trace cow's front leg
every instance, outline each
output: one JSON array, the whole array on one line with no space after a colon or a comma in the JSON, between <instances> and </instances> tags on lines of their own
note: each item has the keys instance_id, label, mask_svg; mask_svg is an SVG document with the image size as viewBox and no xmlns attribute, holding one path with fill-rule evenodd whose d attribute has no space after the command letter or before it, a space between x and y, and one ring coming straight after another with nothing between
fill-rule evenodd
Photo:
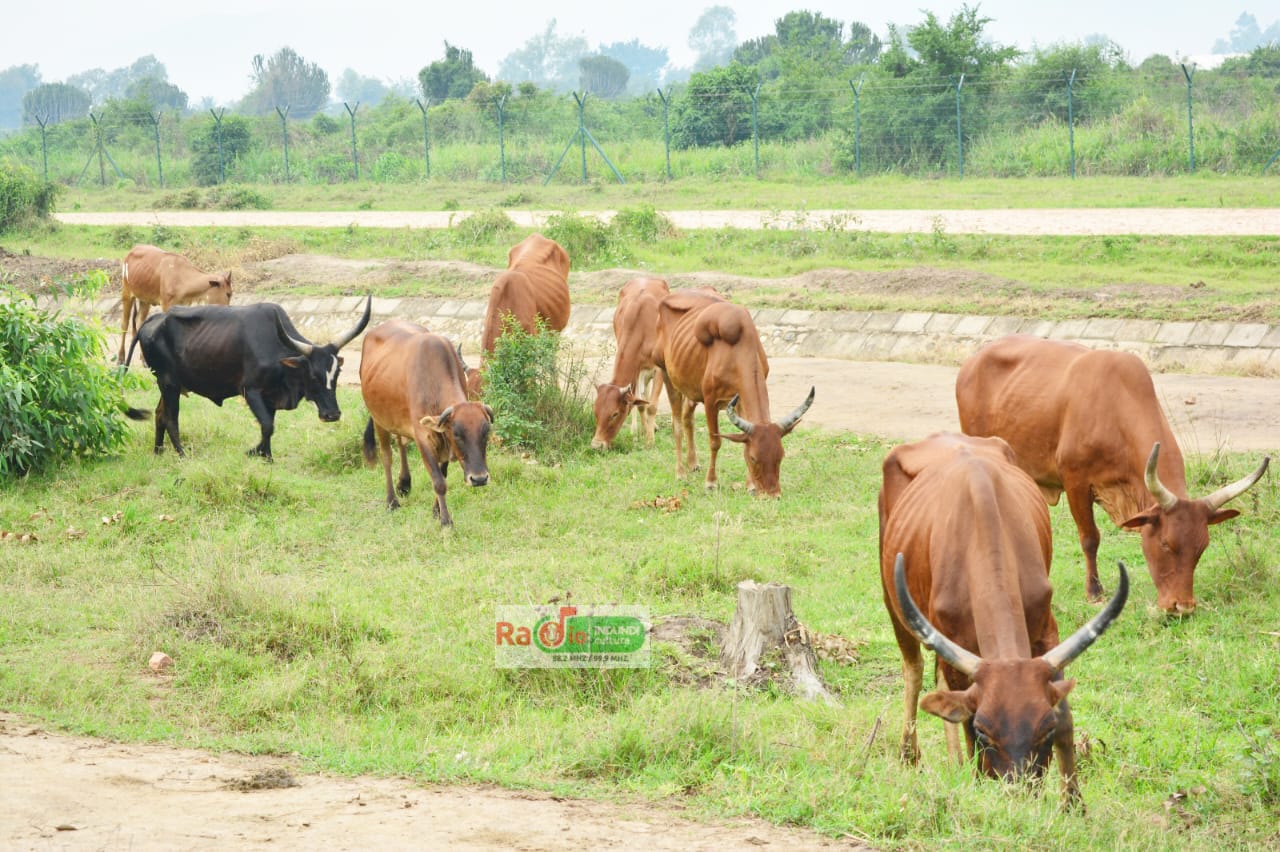
<instances>
[{"instance_id":1,"label":"cow's front leg","mask_svg":"<svg viewBox=\"0 0 1280 852\"><path fill-rule=\"evenodd\" d=\"M261 439L257 446L248 450L246 454L252 456L260 456L269 461L273 461L271 446L271 440L274 430L274 409L264 401L259 391L251 390L245 393L245 400L260 425Z\"/></svg>"},{"instance_id":2,"label":"cow's front leg","mask_svg":"<svg viewBox=\"0 0 1280 852\"><path fill-rule=\"evenodd\" d=\"M447 507L446 496L447 485L445 476L437 460L435 452L432 446L433 442L427 428L419 424L415 426L415 440L432 481L436 499L433 516L438 517L442 527L452 527L452 520Z\"/></svg>"},{"instance_id":3,"label":"cow's front leg","mask_svg":"<svg viewBox=\"0 0 1280 852\"><path fill-rule=\"evenodd\" d=\"M719 408L715 403L706 401L704 396L704 406L709 434L709 463L705 481L705 487L710 490L718 488L717 471L717 457L722 441L718 427L718 420Z\"/></svg>"}]
</instances>

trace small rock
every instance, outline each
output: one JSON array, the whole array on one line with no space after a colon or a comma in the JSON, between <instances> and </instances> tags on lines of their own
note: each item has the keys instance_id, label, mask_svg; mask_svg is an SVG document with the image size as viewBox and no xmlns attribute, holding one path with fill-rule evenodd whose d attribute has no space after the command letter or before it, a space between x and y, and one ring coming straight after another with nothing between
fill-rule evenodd
<instances>
[{"instance_id":1,"label":"small rock","mask_svg":"<svg viewBox=\"0 0 1280 852\"><path fill-rule=\"evenodd\" d=\"M149 667L154 671L158 672L166 670L174 666L174 660L167 654L158 650L151 657L149 661Z\"/></svg>"},{"instance_id":2,"label":"small rock","mask_svg":"<svg viewBox=\"0 0 1280 852\"><path fill-rule=\"evenodd\" d=\"M1197 398L1194 396L1189 396L1184 399L1184 404L1188 406L1197 404Z\"/></svg>"}]
</instances>

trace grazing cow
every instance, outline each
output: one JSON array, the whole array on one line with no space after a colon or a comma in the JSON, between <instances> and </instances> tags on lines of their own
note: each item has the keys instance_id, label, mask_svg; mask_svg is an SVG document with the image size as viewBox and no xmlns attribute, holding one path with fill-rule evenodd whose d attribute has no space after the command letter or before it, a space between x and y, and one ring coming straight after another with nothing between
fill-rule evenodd
<instances>
[{"instance_id":1,"label":"grazing cow","mask_svg":"<svg viewBox=\"0 0 1280 852\"><path fill-rule=\"evenodd\" d=\"M1017 466L1011 449L1002 440L943 433L892 449L883 463L883 486L879 497L882 589L903 660L905 714L900 753L909 763L917 761L916 714L923 677L922 643L937 653L940 690L925 696L919 707L947 721L948 752L957 760L962 756L954 724L963 724L969 759L979 750L979 771L992 778L1042 777L1052 751L1056 753L1066 801L1078 802L1071 712L1066 698L1076 681L1062 679L1061 671L1106 630L1124 606L1129 584L1122 564L1118 592L1101 613L1061 644L1050 604L1051 531L1047 508L1031 478Z\"/></svg>"},{"instance_id":2,"label":"grazing cow","mask_svg":"<svg viewBox=\"0 0 1280 852\"><path fill-rule=\"evenodd\" d=\"M646 445L653 446L657 405L663 383L655 364L654 348L656 344L659 303L670 293L668 283L662 278L634 278L622 288L613 321L617 350L611 381L597 385L597 396L594 408L596 428L591 444L593 449L608 449L633 409L636 413L635 424L636 438L644 437Z\"/></svg>"},{"instance_id":3,"label":"grazing cow","mask_svg":"<svg viewBox=\"0 0 1280 852\"><path fill-rule=\"evenodd\" d=\"M1050 505L1055 505L1065 490L1086 562L1088 599L1097 602L1105 595L1097 574L1098 530L1092 506L1097 501L1119 527L1141 530L1143 554L1156 588L1158 606L1169 614L1188 614L1196 608L1193 584L1194 570L1209 541L1208 527L1240 514L1220 507L1252 486L1266 472L1268 457L1248 476L1199 500L1187 497L1183 457L1157 397L1149 371L1138 357L1123 352L1092 350L1075 343L1015 335L992 341L964 362L957 377L956 392L961 430L971 435L998 436L1007 441Z\"/></svg>"},{"instance_id":4,"label":"grazing cow","mask_svg":"<svg viewBox=\"0 0 1280 852\"><path fill-rule=\"evenodd\" d=\"M510 249L508 268L498 276L491 290L482 331L482 364L493 352L498 338L503 333L506 317L509 313L526 333L533 334L538 330L537 320L541 318L548 330L562 331L568 323L570 312L570 295L568 285L570 258L560 244L535 232ZM468 391L473 398L478 398L482 382L480 370L473 370L468 373Z\"/></svg>"},{"instance_id":5,"label":"grazing cow","mask_svg":"<svg viewBox=\"0 0 1280 852\"><path fill-rule=\"evenodd\" d=\"M276 410L294 410L303 398L313 401L323 422L339 421L341 414L335 393L339 371L343 361L337 352L364 329L370 318L371 296L361 318L353 328L327 345L312 344L302 337L279 305L264 302L242 307L179 307L152 317L140 328L133 345L140 345L148 365L157 378L161 396L155 412L155 453L162 453L165 431L177 454L184 455L179 436L179 401L182 394L190 392L209 399L220 406L225 399L242 395L261 427L261 441L247 453L272 460L271 444Z\"/></svg>"},{"instance_id":6,"label":"grazing cow","mask_svg":"<svg viewBox=\"0 0 1280 852\"><path fill-rule=\"evenodd\" d=\"M450 458L459 459L469 486L485 486L489 479L485 453L494 412L487 405L467 401L464 366L459 351L445 338L415 323L397 319L384 322L368 332L363 341L360 368L361 391L370 415L364 437L364 457L370 465L375 461L375 434L379 445L386 482L386 499L388 510L400 507L395 494L408 495L411 483L406 450L407 438L415 441L436 491L434 513L444 527L453 525L446 503L446 475ZM400 474L397 487L393 490L391 468L391 438L395 435L400 452Z\"/></svg>"},{"instance_id":7,"label":"grazing cow","mask_svg":"<svg viewBox=\"0 0 1280 852\"><path fill-rule=\"evenodd\" d=\"M209 304L228 305L232 295L231 274L215 275L202 272L183 256L168 252L151 245L137 244L129 251L121 265L122 291L122 336L117 362L124 361L126 340L132 325L135 330L145 321L152 306L158 305L164 312L174 305L187 305L203 301Z\"/></svg>"},{"instance_id":8,"label":"grazing cow","mask_svg":"<svg viewBox=\"0 0 1280 852\"><path fill-rule=\"evenodd\" d=\"M657 368L662 369L672 411L678 477L697 467L693 441L693 414L696 403L703 403L709 431L710 455L705 487L717 487L716 462L722 435L718 425L719 410L727 405L729 419L742 433L723 436L744 445L748 488L752 493L780 497L779 471L784 452L781 439L792 430L813 402L814 388L800 406L780 422L772 423L767 385L768 360L749 312L714 293L694 290L677 290L661 301L655 355ZM682 439L688 439L687 457L682 451Z\"/></svg>"}]
</instances>

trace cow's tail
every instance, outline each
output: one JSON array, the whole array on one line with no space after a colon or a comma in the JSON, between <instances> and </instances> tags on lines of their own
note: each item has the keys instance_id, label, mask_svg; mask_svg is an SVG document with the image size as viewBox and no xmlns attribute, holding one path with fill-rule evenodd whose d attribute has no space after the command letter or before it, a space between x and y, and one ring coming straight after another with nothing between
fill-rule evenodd
<instances>
[{"instance_id":1,"label":"cow's tail","mask_svg":"<svg viewBox=\"0 0 1280 852\"><path fill-rule=\"evenodd\" d=\"M374 421L370 416L365 429L363 440L363 456L367 465L371 466L375 464L377 459L377 448Z\"/></svg>"},{"instance_id":2,"label":"cow's tail","mask_svg":"<svg viewBox=\"0 0 1280 852\"><path fill-rule=\"evenodd\" d=\"M152 413L146 410L133 407L126 407L125 414L129 419L137 421L148 420L152 417Z\"/></svg>"},{"instance_id":3,"label":"cow's tail","mask_svg":"<svg viewBox=\"0 0 1280 852\"><path fill-rule=\"evenodd\" d=\"M134 352L139 343L139 339L136 332L136 313L135 316L135 332L121 369L128 370Z\"/></svg>"}]
</instances>

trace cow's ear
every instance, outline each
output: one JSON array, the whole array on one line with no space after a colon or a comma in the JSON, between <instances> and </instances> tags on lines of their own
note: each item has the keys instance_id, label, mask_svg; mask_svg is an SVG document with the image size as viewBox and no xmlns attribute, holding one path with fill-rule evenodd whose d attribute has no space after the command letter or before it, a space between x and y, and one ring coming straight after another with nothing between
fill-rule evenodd
<instances>
[{"instance_id":1,"label":"cow's ear","mask_svg":"<svg viewBox=\"0 0 1280 852\"><path fill-rule=\"evenodd\" d=\"M344 358L340 355L336 357L336 362L338 367L342 367L344 363Z\"/></svg>"},{"instance_id":2,"label":"cow's ear","mask_svg":"<svg viewBox=\"0 0 1280 852\"><path fill-rule=\"evenodd\" d=\"M1050 698L1051 705L1056 707L1069 693L1074 687L1076 683L1076 679L1069 679L1049 684Z\"/></svg>"},{"instance_id":3,"label":"cow's ear","mask_svg":"<svg viewBox=\"0 0 1280 852\"><path fill-rule=\"evenodd\" d=\"M288 368L297 369L301 368L307 365L307 358L300 356L292 356L280 359L280 364Z\"/></svg>"},{"instance_id":4,"label":"cow's ear","mask_svg":"<svg viewBox=\"0 0 1280 852\"><path fill-rule=\"evenodd\" d=\"M1224 509L1216 511L1208 517L1208 525L1214 525L1233 518L1240 514L1239 510L1231 509Z\"/></svg>"},{"instance_id":5,"label":"cow's ear","mask_svg":"<svg viewBox=\"0 0 1280 852\"><path fill-rule=\"evenodd\" d=\"M723 433L722 431L721 436L723 439L738 443L746 443L749 437L747 433Z\"/></svg>"},{"instance_id":6,"label":"cow's ear","mask_svg":"<svg viewBox=\"0 0 1280 852\"><path fill-rule=\"evenodd\" d=\"M446 431L445 427L441 426L438 416L428 415L423 417L419 420L419 424L429 429L438 433L442 433Z\"/></svg>"},{"instance_id":7,"label":"cow's ear","mask_svg":"<svg viewBox=\"0 0 1280 852\"><path fill-rule=\"evenodd\" d=\"M1159 517L1159 509L1141 513L1123 522L1120 526L1126 529L1137 529L1157 521Z\"/></svg>"},{"instance_id":8,"label":"cow's ear","mask_svg":"<svg viewBox=\"0 0 1280 852\"><path fill-rule=\"evenodd\" d=\"M632 399L632 405L637 408L644 409L652 407L652 403L647 400L639 398Z\"/></svg>"},{"instance_id":9,"label":"cow's ear","mask_svg":"<svg viewBox=\"0 0 1280 852\"><path fill-rule=\"evenodd\" d=\"M971 718L974 712L973 699L969 691L935 691L924 696L920 703L920 709L953 723L961 723Z\"/></svg>"},{"instance_id":10,"label":"cow's ear","mask_svg":"<svg viewBox=\"0 0 1280 852\"><path fill-rule=\"evenodd\" d=\"M482 404L483 410L489 422L492 423L494 420L494 414L493 410L490 406L486 404Z\"/></svg>"}]
</instances>

